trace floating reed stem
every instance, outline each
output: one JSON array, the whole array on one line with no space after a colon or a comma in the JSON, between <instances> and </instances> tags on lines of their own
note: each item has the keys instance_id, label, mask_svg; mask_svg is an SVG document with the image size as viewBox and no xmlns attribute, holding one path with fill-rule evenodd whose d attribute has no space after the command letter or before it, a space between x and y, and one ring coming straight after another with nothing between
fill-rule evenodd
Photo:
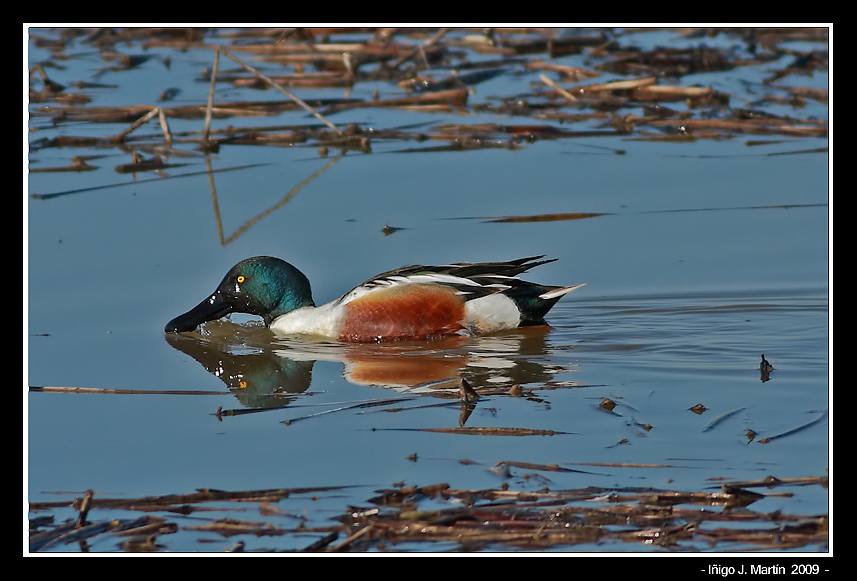
<instances>
[{"instance_id":1,"label":"floating reed stem","mask_svg":"<svg viewBox=\"0 0 857 581\"><path fill-rule=\"evenodd\" d=\"M337 133L342 134L341 130L298 97L284 88L269 77L257 69L235 57L222 49L218 48L217 53L221 52L226 56L250 72L267 82L275 89L286 95L296 103Z\"/></svg>"}]
</instances>

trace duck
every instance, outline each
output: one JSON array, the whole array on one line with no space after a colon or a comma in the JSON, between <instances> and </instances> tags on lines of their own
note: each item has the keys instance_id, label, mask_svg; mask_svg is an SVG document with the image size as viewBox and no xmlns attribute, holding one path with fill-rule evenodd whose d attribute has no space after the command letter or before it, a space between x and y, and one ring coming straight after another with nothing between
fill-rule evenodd
<instances>
[{"instance_id":1,"label":"duck","mask_svg":"<svg viewBox=\"0 0 857 581\"><path fill-rule=\"evenodd\" d=\"M517 276L534 267L555 261L540 255L515 260L492 262L464 262L438 266L411 265L384 272L365 281L335 300L316 306L308 279L299 269L282 259L269 256L257 256L243 259L230 269L212 294L188 311L172 319L163 329L167 334L193 331L202 324L235 313L258 315L273 334L280 336L308 335L351 343L364 343L403 340L421 340L459 335L476 336L530 326L546 325L545 315L564 295L584 285L550 286L524 281Z\"/></svg>"}]
</instances>

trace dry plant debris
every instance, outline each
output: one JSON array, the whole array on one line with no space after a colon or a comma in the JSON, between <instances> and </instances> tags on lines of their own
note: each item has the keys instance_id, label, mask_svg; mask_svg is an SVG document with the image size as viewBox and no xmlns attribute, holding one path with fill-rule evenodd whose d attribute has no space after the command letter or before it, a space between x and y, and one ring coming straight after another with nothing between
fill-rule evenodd
<instances>
[{"instance_id":1,"label":"dry plant debris","mask_svg":"<svg viewBox=\"0 0 857 581\"><path fill-rule=\"evenodd\" d=\"M461 550L573 550L580 545L598 545L602 550L629 544L653 547L666 551L694 551L702 547L723 550L783 550L827 546L829 516L755 512L748 507L767 496L790 496L789 492L775 492L785 486L827 486L827 477L780 479L769 477L761 480L723 483L718 490L692 492L643 488L608 489L595 487L567 490L514 491L505 483L499 488L484 490L454 489L445 483L423 486L398 486L377 491L364 507L350 507L329 525L292 524L279 526L270 520L203 517L206 512L230 510L230 505L257 506L260 516L296 518L278 509L276 503L289 496L332 493L339 487L257 490L233 492L202 489L195 493L124 499L100 499L91 492L71 502L31 503L31 513L72 506L79 512L78 518L55 524L52 516L36 516L30 520L30 551L67 550L70 544L86 551L87 542L103 535L116 537L117 551L169 551L169 535L185 531L215 533L224 538L246 536L230 550L244 550L251 538L293 536L297 538L318 537L297 550L319 552L396 550L396 545L405 545L406 550L427 550L422 547L445 542ZM89 520L95 510L120 509L147 513L137 518ZM571 470L554 464L545 465L522 462L500 462L506 468L553 472ZM204 515L179 525L174 515ZM420 508L421 503L430 503L432 508ZM763 494L750 488L765 489Z\"/></svg>"},{"instance_id":2,"label":"dry plant debris","mask_svg":"<svg viewBox=\"0 0 857 581\"><path fill-rule=\"evenodd\" d=\"M535 140L617 135L630 139L669 140L722 139L744 134L801 137L828 135L827 119L803 118L765 110L771 104L788 104L797 112L809 99L827 103L827 91L782 82L785 77L794 78L828 70L827 51L800 51L783 45L797 39L827 42L825 28L744 28L682 29L673 31L700 45L689 48L636 48L632 30L601 29L576 33L547 28L468 29L260 28L229 30L186 28L66 29L53 30L54 36L32 36L34 42L53 51L52 60L30 64L30 115L35 119L49 119L53 126L91 124L127 126L110 135L62 134L32 140L31 150L60 147L148 148L166 144L166 154L185 144L208 152L227 145L322 146L370 153L373 142L444 142L438 149L453 151L495 147L519 148ZM130 45L138 49L211 50L213 66L200 71L197 81L211 84L209 103L170 105L177 89L165 87L159 104L95 106L92 89L106 90L110 84L64 79L63 60L74 59L80 47L97 49L106 65L98 72L117 74L143 66L170 66L170 57L124 53ZM336 113L353 108L386 108L467 115L480 112L532 118L531 125L475 124L441 124L423 129L336 125ZM781 61L784 56L792 58L789 66L775 70L748 95L732 96L708 86L682 84L683 77ZM210 120L276 115L302 107L316 116L320 123L258 127L235 124L223 129L211 129ZM480 97L476 86L502 75L519 75L537 71L539 75L526 94ZM220 101L213 98L216 85L265 88L266 100ZM349 97L361 83L386 82L395 96ZM290 89L343 88L343 97L301 100ZM205 119L199 130L171 133L169 119ZM569 54L584 54L588 66L583 68L550 61ZM724 36L732 42L729 49L705 47L704 39ZM159 119L161 133L139 134L138 128ZM216 64L222 54L241 66L226 70ZM49 171L80 171L88 168L75 163ZM285 97L271 100L272 89ZM575 130L573 125L587 123L587 129Z\"/></svg>"}]
</instances>

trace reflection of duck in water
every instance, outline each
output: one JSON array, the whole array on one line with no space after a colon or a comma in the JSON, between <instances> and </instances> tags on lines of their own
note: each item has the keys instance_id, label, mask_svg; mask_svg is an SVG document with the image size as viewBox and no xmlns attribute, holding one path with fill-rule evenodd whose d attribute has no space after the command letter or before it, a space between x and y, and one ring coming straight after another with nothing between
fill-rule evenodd
<instances>
[{"instance_id":1,"label":"reflection of duck in water","mask_svg":"<svg viewBox=\"0 0 857 581\"><path fill-rule=\"evenodd\" d=\"M359 285L338 299L317 307L313 301L309 281L300 271L287 262L271 257L256 257L242 260L229 271L213 294L189 311L171 320L164 329L169 333L191 331L204 322L218 319L232 312L260 315L271 331L280 336L311 335L358 343L478 335L529 326L545 324L544 316L563 295L583 285L561 287L541 285L524 281L516 276L535 266L551 261L538 256L503 262L479 263L461 263L443 266L409 266L381 274Z\"/></svg>"},{"instance_id":2,"label":"reflection of duck in water","mask_svg":"<svg viewBox=\"0 0 857 581\"><path fill-rule=\"evenodd\" d=\"M280 357L270 349L245 347L211 337L169 334L165 337L171 346L195 359L208 371L220 379L235 395L243 405L253 408L284 407L294 398L289 395L305 392L310 386L314 360L296 360Z\"/></svg>"},{"instance_id":3,"label":"reflection of duck in water","mask_svg":"<svg viewBox=\"0 0 857 581\"><path fill-rule=\"evenodd\" d=\"M551 381L556 373L566 369L560 365L546 365L537 359L546 352L547 327L526 329L488 337L449 337L428 342L413 341L375 344L340 344L334 349L328 349L326 355L312 350L309 356L343 363L343 376L349 383L433 393L457 391L462 377L481 389L490 386L506 391L512 384L543 383ZM284 357L295 357L296 350L306 349L299 341L291 341L289 350L277 350Z\"/></svg>"},{"instance_id":4,"label":"reflection of duck in water","mask_svg":"<svg viewBox=\"0 0 857 581\"><path fill-rule=\"evenodd\" d=\"M226 321L207 324L204 333L167 334L166 339L170 345L195 359L227 385L245 406L253 408L284 407L292 399L289 395L307 391L311 384L313 366L318 359L344 365L343 377L350 383L451 396L455 394L462 377L484 392L507 391L512 384L548 383L557 372L566 370L562 365L544 365L536 360L546 352L547 328L529 328L490 337L450 337L429 342L410 341L376 344L352 344L296 338L277 338L261 325L243 325Z\"/></svg>"}]
</instances>

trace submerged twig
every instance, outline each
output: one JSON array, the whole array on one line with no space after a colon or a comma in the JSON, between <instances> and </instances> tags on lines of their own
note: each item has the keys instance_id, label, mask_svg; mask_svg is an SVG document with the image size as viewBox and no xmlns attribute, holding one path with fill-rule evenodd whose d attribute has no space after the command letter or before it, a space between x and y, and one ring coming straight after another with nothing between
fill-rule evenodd
<instances>
[{"instance_id":1,"label":"submerged twig","mask_svg":"<svg viewBox=\"0 0 857 581\"><path fill-rule=\"evenodd\" d=\"M705 432L712 430L723 422L737 414L746 409L745 407L742 407L725 413L713 419L702 431Z\"/></svg>"},{"instance_id":2,"label":"submerged twig","mask_svg":"<svg viewBox=\"0 0 857 581\"><path fill-rule=\"evenodd\" d=\"M469 435L504 436L546 436L563 435L572 434L570 432L512 427L450 427L448 428L374 428L374 430L393 431L417 431L441 433Z\"/></svg>"},{"instance_id":3,"label":"submerged twig","mask_svg":"<svg viewBox=\"0 0 857 581\"><path fill-rule=\"evenodd\" d=\"M413 397L408 396L406 397L390 398L370 401L343 406L299 417L283 420L284 425L290 425L297 421L325 415L332 413L356 409L363 409L371 407L377 407L414 399Z\"/></svg>"},{"instance_id":4,"label":"submerged twig","mask_svg":"<svg viewBox=\"0 0 857 581\"><path fill-rule=\"evenodd\" d=\"M815 418L801 425L778 434L772 436L759 439L759 443L766 444L778 439L793 435L811 427L824 420L827 416L827 410L824 411Z\"/></svg>"}]
</instances>

